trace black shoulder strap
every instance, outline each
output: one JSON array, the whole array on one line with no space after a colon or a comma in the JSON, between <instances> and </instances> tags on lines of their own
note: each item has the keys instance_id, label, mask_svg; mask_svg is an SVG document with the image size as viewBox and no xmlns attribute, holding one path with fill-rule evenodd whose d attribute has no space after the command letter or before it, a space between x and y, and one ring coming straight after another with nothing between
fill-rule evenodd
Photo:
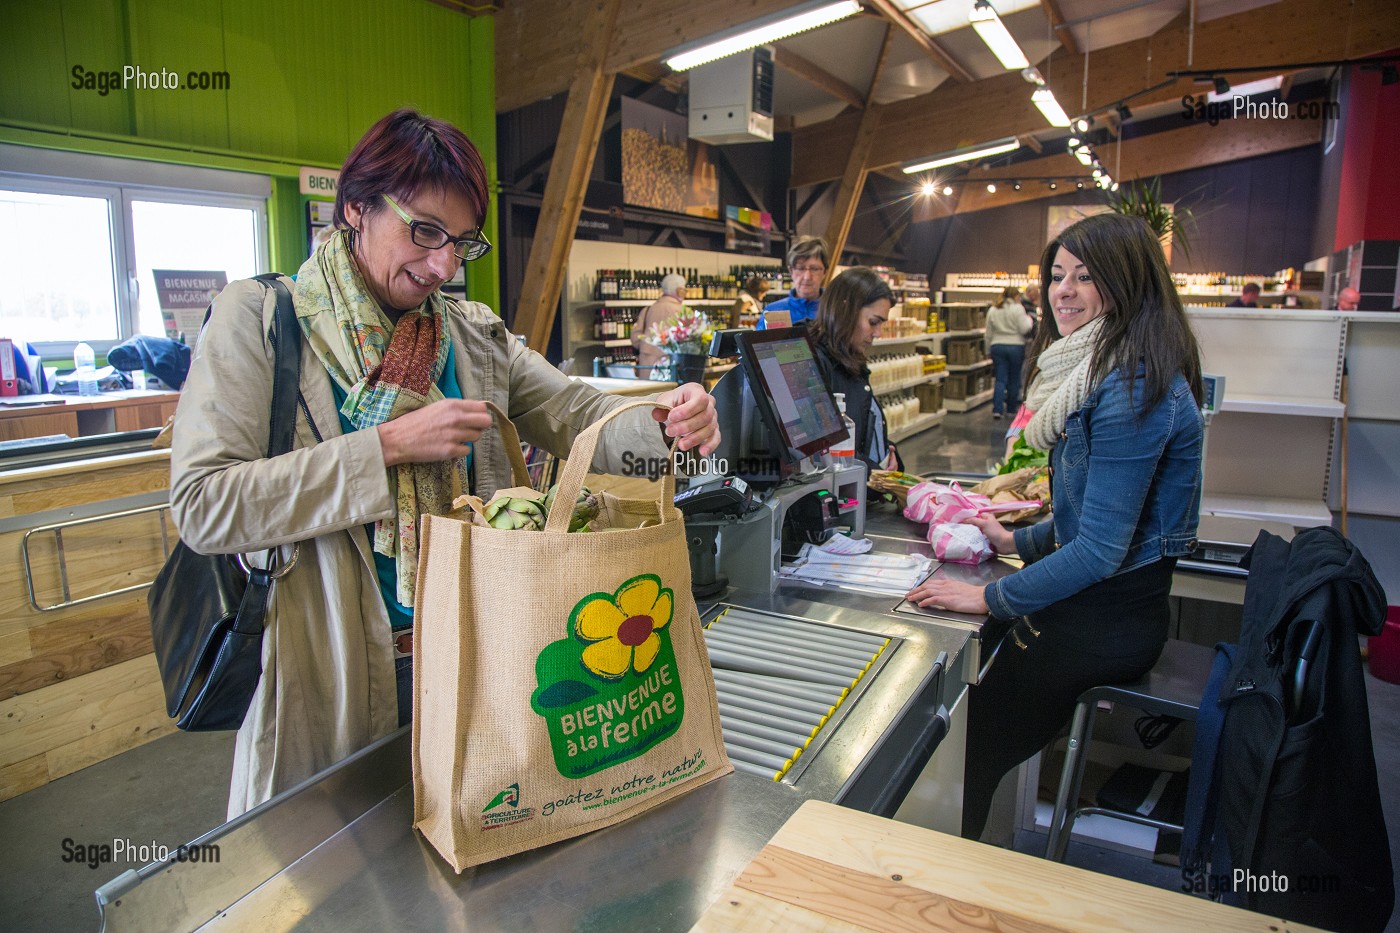
<instances>
[{"instance_id":1,"label":"black shoulder strap","mask_svg":"<svg viewBox=\"0 0 1400 933\"><path fill-rule=\"evenodd\" d=\"M297 323L292 295L279 274L269 273L254 277L276 291L277 304L272 335L275 358L272 405L267 454L268 458L289 452L293 445L300 370L300 329Z\"/></svg>"}]
</instances>

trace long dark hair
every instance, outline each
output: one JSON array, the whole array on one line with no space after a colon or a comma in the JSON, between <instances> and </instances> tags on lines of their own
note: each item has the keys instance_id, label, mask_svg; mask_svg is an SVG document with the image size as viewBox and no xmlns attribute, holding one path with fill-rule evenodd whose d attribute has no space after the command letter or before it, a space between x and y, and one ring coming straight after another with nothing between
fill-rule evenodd
<instances>
[{"instance_id":1,"label":"long dark hair","mask_svg":"<svg viewBox=\"0 0 1400 933\"><path fill-rule=\"evenodd\" d=\"M1171 277L1158 238L1142 219L1114 213L1093 215L1070 226L1048 244L1040 262L1042 322L1027 354L1026 373L1035 375L1040 354L1060 336L1051 304L1052 267L1061 246L1086 266L1104 305L1104 324L1093 353L1094 381L1099 382L1117 368L1131 378L1140 362L1145 368L1143 403L1137 412L1140 419L1164 397L1177 372L1184 374L1198 403L1204 400L1199 349ZM1135 379L1128 378L1129 399L1131 405Z\"/></svg>"},{"instance_id":2,"label":"long dark hair","mask_svg":"<svg viewBox=\"0 0 1400 933\"><path fill-rule=\"evenodd\" d=\"M889 300L893 305L893 293L888 284L868 267L853 267L842 272L829 283L822 294L815 319L808 329L814 340L823 345L835 362L852 375L857 375L864 369L866 360L863 348L857 347L853 339L861 309L881 299Z\"/></svg>"}]
</instances>

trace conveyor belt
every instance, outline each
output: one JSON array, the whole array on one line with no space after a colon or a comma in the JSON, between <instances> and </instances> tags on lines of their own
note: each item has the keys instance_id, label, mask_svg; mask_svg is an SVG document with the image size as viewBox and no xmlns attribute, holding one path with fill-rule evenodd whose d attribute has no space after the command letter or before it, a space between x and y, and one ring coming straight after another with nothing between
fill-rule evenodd
<instances>
[{"instance_id":1,"label":"conveyor belt","mask_svg":"<svg viewBox=\"0 0 1400 933\"><path fill-rule=\"evenodd\" d=\"M799 760L824 741L823 729L834 729L833 718L890 646L891 638L806 620L729 606L706 626L705 635L715 682L726 750L735 769L780 782L786 775L795 780L800 774Z\"/></svg>"}]
</instances>

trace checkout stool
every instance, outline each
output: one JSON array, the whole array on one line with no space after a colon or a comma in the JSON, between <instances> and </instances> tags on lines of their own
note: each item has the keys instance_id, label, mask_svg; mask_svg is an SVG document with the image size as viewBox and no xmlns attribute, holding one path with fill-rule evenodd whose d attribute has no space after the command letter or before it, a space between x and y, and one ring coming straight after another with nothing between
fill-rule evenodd
<instances>
[{"instance_id":1,"label":"checkout stool","mask_svg":"<svg viewBox=\"0 0 1400 933\"><path fill-rule=\"evenodd\" d=\"M1139 814L1097 807L1071 807L1070 801L1077 802L1097 704L1101 701L1112 701L1155 715L1165 715L1191 721L1196 721L1200 701L1210 675L1215 653L1214 648L1169 638L1161 656L1150 672L1136 682L1090 688L1080 695L1073 717L1046 848L1046 859L1063 862L1074 822L1081 815L1102 815L1181 833L1182 826L1152 819Z\"/></svg>"}]
</instances>

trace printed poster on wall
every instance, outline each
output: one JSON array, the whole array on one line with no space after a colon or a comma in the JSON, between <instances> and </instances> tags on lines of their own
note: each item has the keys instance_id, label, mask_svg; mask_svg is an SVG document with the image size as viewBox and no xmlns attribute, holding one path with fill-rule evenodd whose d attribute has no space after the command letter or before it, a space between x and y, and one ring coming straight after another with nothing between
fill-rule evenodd
<instances>
[{"instance_id":1,"label":"printed poster on wall","mask_svg":"<svg viewBox=\"0 0 1400 933\"><path fill-rule=\"evenodd\" d=\"M773 225L771 213L732 205L726 205L725 213L726 231L726 250L761 255L768 255L773 234Z\"/></svg>"},{"instance_id":2,"label":"printed poster on wall","mask_svg":"<svg viewBox=\"0 0 1400 933\"><path fill-rule=\"evenodd\" d=\"M623 96L621 103L623 197L627 204L715 219L719 218L717 173L708 144L688 139L688 122L685 116Z\"/></svg>"},{"instance_id":3,"label":"printed poster on wall","mask_svg":"<svg viewBox=\"0 0 1400 933\"><path fill-rule=\"evenodd\" d=\"M226 271L153 270L157 294L166 336L178 340L183 335L187 344L194 349L207 307L227 284Z\"/></svg>"}]
</instances>

